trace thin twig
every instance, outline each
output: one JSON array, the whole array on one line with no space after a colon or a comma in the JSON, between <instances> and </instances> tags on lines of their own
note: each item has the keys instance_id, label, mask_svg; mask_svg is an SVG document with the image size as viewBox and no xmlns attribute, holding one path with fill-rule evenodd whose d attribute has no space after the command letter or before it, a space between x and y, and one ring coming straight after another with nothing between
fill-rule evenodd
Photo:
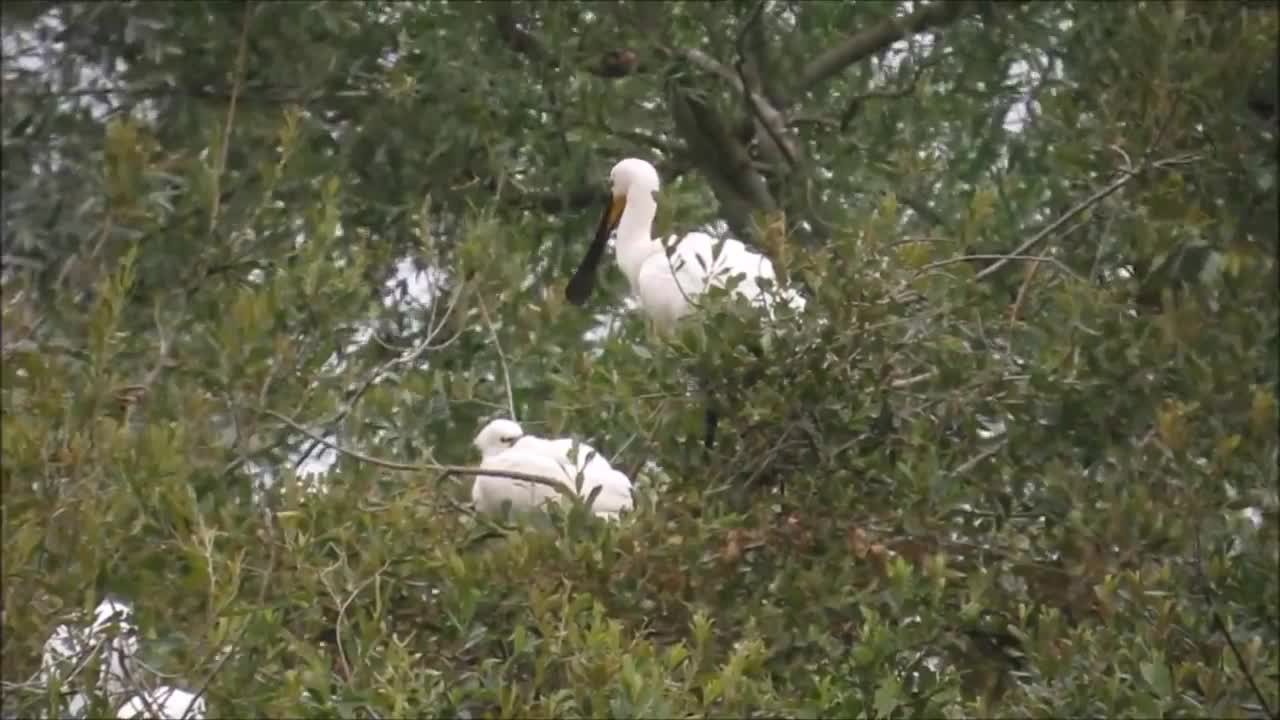
<instances>
[{"instance_id":1,"label":"thin twig","mask_svg":"<svg viewBox=\"0 0 1280 720\"><path fill-rule=\"evenodd\" d=\"M1038 255L1012 254L1008 255L1000 254L973 254L954 257L932 262L921 267L915 272L917 276L929 270L953 264L978 260L997 260L1001 261L1016 260L1022 260L1034 262L1048 262L1075 279L1084 281L1080 275L1064 264L1056 259Z\"/></svg>"},{"instance_id":2,"label":"thin twig","mask_svg":"<svg viewBox=\"0 0 1280 720\"><path fill-rule=\"evenodd\" d=\"M1009 321L1011 325L1016 323L1019 311L1025 299L1028 290L1039 266L1041 261L1037 259L1030 262L1026 270L1024 280L1019 289L1014 302L1010 309L1010 317Z\"/></svg>"},{"instance_id":3,"label":"thin twig","mask_svg":"<svg viewBox=\"0 0 1280 720\"><path fill-rule=\"evenodd\" d=\"M335 636L338 653L346 672L348 683L351 679L351 667L343 645L341 627L344 621L346 610L362 590L374 581L391 566L391 561L387 560L376 573L359 584L342 604L339 609L339 614L335 626Z\"/></svg>"},{"instance_id":4,"label":"thin twig","mask_svg":"<svg viewBox=\"0 0 1280 720\"><path fill-rule=\"evenodd\" d=\"M1223 635L1239 666L1267 717L1275 718L1266 697L1257 685L1252 672L1246 664L1216 606L1216 594L1203 568L1203 554L1200 534L1200 525L1197 519L1195 531L1196 565L1197 573L1210 607L1212 627Z\"/></svg>"},{"instance_id":5,"label":"thin twig","mask_svg":"<svg viewBox=\"0 0 1280 720\"><path fill-rule=\"evenodd\" d=\"M518 422L513 396L508 367L502 347L494 325L491 320L482 296L479 292L476 296L482 317L490 333L491 338L495 347L503 374L511 420Z\"/></svg>"},{"instance_id":6,"label":"thin twig","mask_svg":"<svg viewBox=\"0 0 1280 720\"><path fill-rule=\"evenodd\" d=\"M969 471L985 460L1002 450L1006 443L1003 441L983 451L974 457L958 466L950 473L951 478L957 477Z\"/></svg>"},{"instance_id":7,"label":"thin twig","mask_svg":"<svg viewBox=\"0 0 1280 720\"><path fill-rule=\"evenodd\" d=\"M246 618L236 638L229 647L224 647L216 664L188 704L187 712L197 704L215 678L238 648L252 623ZM264 517L269 537L269 553L266 571L259 589L256 606L260 608L264 606L267 590L270 586L275 564L277 550L271 516L268 512Z\"/></svg>"},{"instance_id":8,"label":"thin twig","mask_svg":"<svg viewBox=\"0 0 1280 720\"><path fill-rule=\"evenodd\" d=\"M1144 171L1145 167L1135 169L1127 167L1121 169L1121 177L1096 192L1072 208L1022 244L1009 255L977 273L974 280L980 280L992 274L1012 259L1017 259L1072 218L1121 188L1132 179ZM1164 159L1153 164L1151 168L1156 169L1192 163L1201 159L1199 155L1189 154Z\"/></svg>"},{"instance_id":9,"label":"thin twig","mask_svg":"<svg viewBox=\"0 0 1280 720\"><path fill-rule=\"evenodd\" d=\"M1047 250L1029 264L1024 281L1020 287L1014 303L1010 311L1010 324L1016 322L1019 311L1023 303L1031 282L1042 261L1047 259L1062 268L1066 266L1047 257ZM1065 238L1087 224L1090 220L1086 219L1077 223L1062 233L1060 237ZM1083 278L1068 270L1073 277L1082 282L1087 282L1087 278Z\"/></svg>"},{"instance_id":10,"label":"thin twig","mask_svg":"<svg viewBox=\"0 0 1280 720\"><path fill-rule=\"evenodd\" d=\"M937 372L932 370L910 377L897 379L890 383L890 387L897 389L902 389L932 378L936 376Z\"/></svg>"},{"instance_id":11,"label":"thin twig","mask_svg":"<svg viewBox=\"0 0 1280 720\"><path fill-rule=\"evenodd\" d=\"M1262 706L1265 715L1269 717L1275 717L1265 696L1257 684L1252 672L1249 668L1237 647L1231 634L1225 624L1219 611L1215 608L1211 612L1214 627L1223 635L1226 641L1257 699Z\"/></svg>"},{"instance_id":12,"label":"thin twig","mask_svg":"<svg viewBox=\"0 0 1280 720\"><path fill-rule=\"evenodd\" d=\"M936 50L932 56L922 61L915 63L910 80L904 86L891 90L874 90L859 94L849 100L837 123L831 123L834 127L838 127L841 132L847 131L849 125L865 102L873 99L883 99L887 100L900 99L914 93L918 83L924 71L938 64L946 57L944 51Z\"/></svg>"},{"instance_id":13,"label":"thin twig","mask_svg":"<svg viewBox=\"0 0 1280 720\"><path fill-rule=\"evenodd\" d=\"M220 180L225 170L238 97L244 77L247 54L247 38L251 19L255 6L251 3L246 3L244 11L235 71L222 138L220 151L211 185L211 195L212 203L210 215L209 235L212 236L216 228L220 207Z\"/></svg>"},{"instance_id":14,"label":"thin twig","mask_svg":"<svg viewBox=\"0 0 1280 720\"><path fill-rule=\"evenodd\" d=\"M415 361L424 351L443 349L456 338L458 334L438 345L431 345L445 325L455 308L466 283L458 283L453 295L438 322L434 320L439 299L432 302L427 334L424 339L408 350L392 347L380 339L375 331L371 333L371 337L385 348L399 352L398 356L390 358L379 365L349 397L333 418L319 423L322 427L330 428L346 421L366 392L381 379L386 372L396 365L406 365ZM311 457L318 445L314 440L303 451L294 465L295 472ZM259 404L265 406L265 398L260 397Z\"/></svg>"}]
</instances>

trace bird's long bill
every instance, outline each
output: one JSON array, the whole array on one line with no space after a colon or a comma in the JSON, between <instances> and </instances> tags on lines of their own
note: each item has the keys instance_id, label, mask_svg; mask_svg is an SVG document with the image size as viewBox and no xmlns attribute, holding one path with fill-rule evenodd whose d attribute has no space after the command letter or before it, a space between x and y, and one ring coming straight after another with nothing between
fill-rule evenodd
<instances>
[{"instance_id":1,"label":"bird's long bill","mask_svg":"<svg viewBox=\"0 0 1280 720\"><path fill-rule=\"evenodd\" d=\"M603 255L609 236L616 227L625 208L625 196L612 195L602 216L595 235L587 253L567 285L565 295L567 300L576 305L583 305L590 296L594 289L596 269Z\"/></svg>"}]
</instances>

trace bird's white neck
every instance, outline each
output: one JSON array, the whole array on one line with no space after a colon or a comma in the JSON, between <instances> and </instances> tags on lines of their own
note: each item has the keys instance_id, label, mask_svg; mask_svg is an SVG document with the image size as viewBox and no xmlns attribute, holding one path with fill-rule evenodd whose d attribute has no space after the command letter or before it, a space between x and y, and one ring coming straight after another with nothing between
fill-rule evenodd
<instances>
[{"instance_id":1,"label":"bird's white neck","mask_svg":"<svg viewBox=\"0 0 1280 720\"><path fill-rule=\"evenodd\" d=\"M615 243L615 249L619 266L635 288L639 271L645 260L657 253L663 252L662 245L651 237L651 227L656 214L656 202L651 191L645 188L633 188L627 195L625 208L619 221Z\"/></svg>"}]
</instances>

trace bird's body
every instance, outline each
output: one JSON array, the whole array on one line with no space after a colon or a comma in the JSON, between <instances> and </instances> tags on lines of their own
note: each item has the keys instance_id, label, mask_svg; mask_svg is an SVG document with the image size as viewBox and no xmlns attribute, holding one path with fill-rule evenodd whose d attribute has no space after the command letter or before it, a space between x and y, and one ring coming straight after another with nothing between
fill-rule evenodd
<instances>
[{"instance_id":1,"label":"bird's body","mask_svg":"<svg viewBox=\"0 0 1280 720\"><path fill-rule=\"evenodd\" d=\"M573 491L580 473L582 477L581 495L585 500L599 486L600 491L592 505L593 512L598 516L612 518L632 507L631 482L626 475L616 470L589 445L579 443L576 458L570 458L575 441L567 438L550 440L524 434L519 425L509 420L493 420L481 430L473 442L482 454L481 468L523 473L556 481ZM473 486L472 497L477 509L486 512L496 512L508 502L514 512L540 509L546 502L561 500L561 494L552 487L498 475L477 475Z\"/></svg>"},{"instance_id":2,"label":"bird's body","mask_svg":"<svg viewBox=\"0 0 1280 720\"><path fill-rule=\"evenodd\" d=\"M132 607L128 603L108 598L100 603L95 610L93 623L87 628L70 624L58 625L43 647L41 681L46 684L68 685L67 690L75 688L77 668L87 667L92 655L98 654L100 666L96 689L111 707L132 695L116 712L119 718L147 717L198 720L206 715L205 701L182 689L164 686L139 694L133 694L140 674L134 658L139 648ZM65 707L66 717L83 717L90 708L90 696L82 689L68 694Z\"/></svg>"},{"instance_id":3,"label":"bird's body","mask_svg":"<svg viewBox=\"0 0 1280 720\"><path fill-rule=\"evenodd\" d=\"M121 720L132 720L136 718L159 718L165 720L200 720L205 717L207 711L204 700L185 690L169 686L160 686L152 690L134 697L117 711L116 717Z\"/></svg>"},{"instance_id":4,"label":"bird's body","mask_svg":"<svg viewBox=\"0 0 1280 720\"><path fill-rule=\"evenodd\" d=\"M83 667L91 655L98 654L100 665L97 687L111 702L118 702L127 691L126 683L131 674L131 662L138 649L136 629L132 622L132 609L128 604L107 598L95 608L93 623L87 628L64 624L57 626L43 647L41 679L45 685L55 681L62 683L72 681L77 667ZM82 691L69 696L68 711L72 716L80 716L88 706L88 699Z\"/></svg>"},{"instance_id":5,"label":"bird's body","mask_svg":"<svg viewBox=\"0 0 1280 720\"><path fill-rule=\"evenodd\" d=\"M630 158L617 163L611 172L612 198L592 245L566 290L567 299L577 304L585 302L594 288L594 274L611 230L616 228L615 251L618 264L646 315L660 331L667 331L681 318L688 314L696 301L708 288L732 286L734 295L773 314L775 297L764 286L776 283L776 275L771 261L763 255L750 250L740 241L730 238L719 241L707 233L692 232L679 239L669 238L666 244L652 237L652 226L657 207L655 195L661 185L656 170L646 161ZM797 312L804 308L804 299L792 291L777 294L776 299Z\"/></svg>"}]
</instances>

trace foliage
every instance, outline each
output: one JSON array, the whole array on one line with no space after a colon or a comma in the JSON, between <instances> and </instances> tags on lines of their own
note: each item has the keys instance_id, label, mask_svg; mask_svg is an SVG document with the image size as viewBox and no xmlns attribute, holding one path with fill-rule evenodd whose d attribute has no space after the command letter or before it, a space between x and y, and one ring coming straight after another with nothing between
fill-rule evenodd
<instances>
[{"instance_id":1,"label":"foliage","mask_svg":"<svg viewBox=\"0 0 1280 720\"><path fill-rule=\"evenodd\" d=\"M73 3L4 5L3 370L4 712L24 717L51 706L47 691L29 682L52 627L111 591L135 602L147 664L205 692L215 716L1257 716L1280 709L1280 494L1277 484L1277 10L1260 4L766 3ZM658 342L625 306L626 286L614 269L588 313L565 304L562 291L593 227L609 166L625 154L652 158L664 177L659 226L680 228L721 220L763 252L810 298L805 314L768 324L713 295L675 338ZM511 413L535 433L581 436L638 481L638 510L616 525L567 508L540 525L513 525L467 512L468 478L432 468L475 461L469 442L485 419ZM266 409L366 456L420 466L410 473L342 455L319 481L301 472L318 443ZM699 444L706 402L722 410L720 442L709 452Z\"/></svg>"}]
</instances>

